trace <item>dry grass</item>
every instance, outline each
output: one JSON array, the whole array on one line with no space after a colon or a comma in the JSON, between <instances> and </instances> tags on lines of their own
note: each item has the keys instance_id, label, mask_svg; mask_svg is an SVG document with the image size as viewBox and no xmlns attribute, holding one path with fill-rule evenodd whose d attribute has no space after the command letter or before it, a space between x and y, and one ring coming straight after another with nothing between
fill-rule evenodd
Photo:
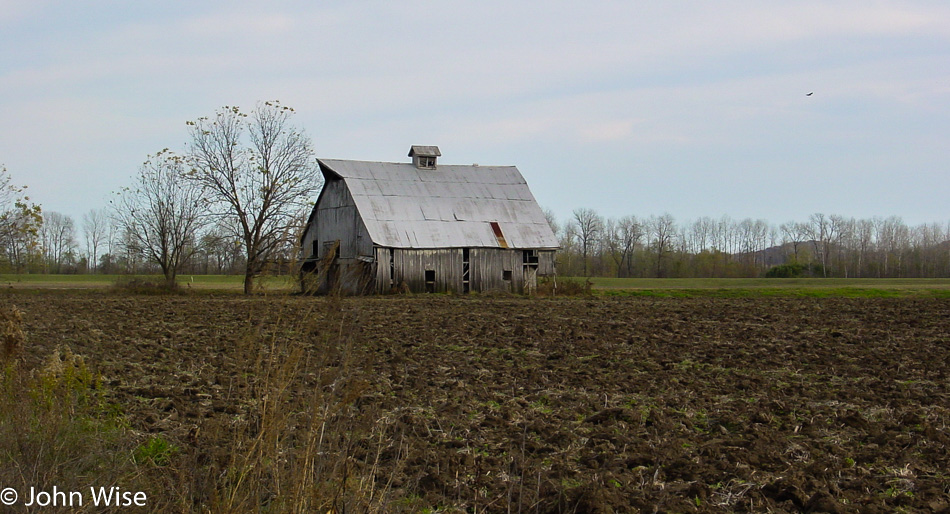
<instances>
[{"instance_id":1,"label":"dry grass","mask_svg":"<svg viewBox=\"0 0 950 514\"><path fill-rule=\"evenodd\" d=\"M354 403L367 390L368 382L353 362L365 360L356 356L351 333L351 322L340 309L329 303L303 316L301 320L320 320L319 326L334 326L333 332L321 332L314 322L289 323L278 320L276 325L308 337L285 337L286 330L269 333L254 326L235 348L247 365L252 404L246 418L230 425L210 427L204 437L231 442L232 448L210 492L210 508L221 512L245 512L264 508L273 512L384 512L391 498L384 478L376 476L376 469L365 464L367 452L381 453L396 444L384 425L376 422L381 413L368 409L361 409ZM376 447L366 448L365 441L375 441ZM320 351L311 351L314 344Z\"/></svg>"},{"instance_id":2,"label":"dry grass","mask_svg":"<svg viewBox=\"0 0 950 514\"><path fill-rule=\"evenodd\" d=\"M381 422L382 413L355 405L368 386L367 378L353 362L366 360L354 350L351 321L339 307L327 302L295 324L278 320L268 328L253 323L233 347L246 365L240 376L247 394L239 400L248 408L237 409L232 417L201 420L187 432L161 435L138 433L127 423L120 406L109 402L109 393L85 358L66 348L57 348L39 369L27 372L12 359L4 369L0 402L0 483L24 493L34 486L38 490L87 491L84 508L91 507L90 487L120 487L124 491L151 491L146 510L153 512L388 512L398 507L390 476L381 476L377 463L384 452L390 460L402 450L390 423ZM4 309L3 340L20 345L23 339L16 307ZM43 511L57 512L59 508L49 507Z\"/></svg>"},{"instance_id":3,"label":"dry grass","mask_svg":"<svg viewBox=\"0 0 950 514\"><path fill-rule=\"evenodd\" d=\"M0 305L0 362L6 363L22 354L22 348L24 340L24 335L22 331L22 314L14 305Z\"/></svg>"},{"instance_id":4,"label":"dry grass","mask_svg":"<svg viewBox=\"0 0 950 514\"><path fill-rule=\"evenodd\" d=\"M82 491L92 485L108 487L133 483L143 475L125 457L135 444L135 435L128 430L117 408L105 401L99 379L89 368L82 357L65 348L54 351L41 368L30 372L23 370L16 361L8 362L3 370L0 412L0 482L20 492L21 498L32 487L49 492L55 485L59 490ZM89 477L95 477L96 484L88 484Z\"/></svg>"}]
</instances>

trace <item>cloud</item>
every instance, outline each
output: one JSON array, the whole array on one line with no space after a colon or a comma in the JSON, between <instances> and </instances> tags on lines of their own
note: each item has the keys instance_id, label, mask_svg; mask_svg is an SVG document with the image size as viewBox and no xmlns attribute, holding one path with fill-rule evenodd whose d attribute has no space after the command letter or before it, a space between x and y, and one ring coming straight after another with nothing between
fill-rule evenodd
<instances>
[{"instance_id":1,"label":"cloud","mask_svg":"<svg viewBox=\"0 0 950 514\"><path fill-rule=\"evenodd\" d=\"M181 25L192 37L203 39L228 38L250 38L271 37L297 29L300 25L295 17L277 12L256 12L240 11L210 14L185 20Z\"/></svg>"},{"instance_id":2,"label":"cloud","mask_svg":"<svg viewBox=\"0 0 950 514\"><path fill-rule=\"evenodd\" d=\"M610 179L629 186L623 174L641 166L671 174L701 169L726 179L752 168L791 174L796 166L820 170L898 160L940 162L950 108L950 74L945 65L950 41L950 7L941 2L727 1L714 3L593 1L584 4L562 0L539 3L486 0L481 2L364 0L359 2L227 2L116 6L100 1L69 11L31 2L5 2L0 21L14 29L0 32L0 116L18 121L0 139L5 162L29 163L49 178L78 159L94 173L124 175L149 153L187 138L183 123L227 103L249 108L258 100L278 99L298 110L295 121L312 135L322 156L390 160L404 155L405 145L429 141L472 161L516 162L557 175L589 164L586 150L595 148ZM919 157L907 156L905 143L912 132ZM885 141L895 156L885 160Z\"/></svg>"},{"instance_id":3,"label":"cloud","mask_svg":"<svg viewBox=\"0 0 950 514\"><path fill-rule=\"evenodd\" d=\"M0 24L10 24L27 18L39 11L48 3L41 0L0 0Z\"/></svg>"},{"instance_id":4,"label":"cloud","mask_svg":"<svg viewBox=\"0 0 950 514\"><path fill-rule=\"evenodd\" d=\"M577 128L582 141L590 143L620 141L628 139L633 133L633 129L634 123L629 120L619 120L615 121L605 121L584 126Z\"/></svg>"}]
</instances>

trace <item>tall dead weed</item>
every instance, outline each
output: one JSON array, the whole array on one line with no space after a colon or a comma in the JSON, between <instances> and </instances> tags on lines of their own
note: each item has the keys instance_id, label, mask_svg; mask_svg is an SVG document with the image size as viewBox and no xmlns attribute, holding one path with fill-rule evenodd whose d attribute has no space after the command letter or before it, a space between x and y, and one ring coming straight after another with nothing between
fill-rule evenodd
<instances>
[{"instance_id":1,"label":"tall dead weed","mask_svg":"<svg viewBox=\"0 0 950 514\"><path fill-rule=\"evenodd\" d=\"M245 332L233 340L232 357L241 364L232 381L226 414L179 421L180 427L155 434L136 431L86 358L67 347L58 348L34 370L24 370L12 360L3 368L0 403L0 482L22 493L32 487L42 490L88 491L90 487L121 487L123 491L148 491L147 512L390 512L398 495L391 488L392 476L380 476L379 454L402 454L388 424L378 422L384 415L360 402L371 391L363 348L356 343L355 311L344 309L338 298L313 303L313 308L292 320L248 318ZM4 339L22 347L23 333L18 311L9 308L2 327ZM51 507L43 511L69 511Z\"/></svg>"},{"instance_id":2,"label":"tall dead weed","mask_svg":"<svg viewBox=\"0 0 950 514\"><path fill-rule=\"evenodd\" d=\"M365 370L366 357L355 343L355 313L342 308L339 300L331 297L293 320L279 319L265 325L251 319L246 334L237 341L234 349L238 361L245 363L242 388L249 391L246 409L227 424L212 420L201 427L198 449L226 445L231 450L207 467L215 478L207 493L199 493L213 511L244 512L265 509L271 512L382 512L391 510L392 492L387 485L387 477L379 477L369 452L378 453L394 444L394 438L378 420L382 415L374 409L361 408L360 399L370 389Z\"/></svg>"}]
</instances>

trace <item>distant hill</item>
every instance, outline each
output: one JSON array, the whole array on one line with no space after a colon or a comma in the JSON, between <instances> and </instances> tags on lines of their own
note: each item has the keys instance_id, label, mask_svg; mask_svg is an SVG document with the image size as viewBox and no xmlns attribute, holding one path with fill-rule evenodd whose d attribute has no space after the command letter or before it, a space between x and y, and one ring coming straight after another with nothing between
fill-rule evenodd
<instances>
[{"instance_id":1,"label":"distant hill","mask_svg":"<svg viewBox=\"0 0 950 514\"><path fill-rule=\"evenodd\" d=\"M794 259L795 253L795 243L788 243L775 246L750 254L754 255L756 262L764 263L765 267L770 267L785 264ZM814 240L810 240L797 243L798 260L804 262L809 261L814 252ZM749 260L750 253L739 253L733 255L738 259Z\"/></svg>"}]
</instances>

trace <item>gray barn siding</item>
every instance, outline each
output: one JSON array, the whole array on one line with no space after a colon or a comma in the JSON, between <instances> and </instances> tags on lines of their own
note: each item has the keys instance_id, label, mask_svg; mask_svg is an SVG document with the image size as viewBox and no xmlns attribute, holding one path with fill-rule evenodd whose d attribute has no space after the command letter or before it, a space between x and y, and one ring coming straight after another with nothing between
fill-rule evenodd
<instances>
[{"instance_id":1,"label":"gray barn siding","mask_svg":"<svg viewBox=\"0 0 950 514\"><path fill-rule=\"evenodd\" d=\"M318 203L311 223L302 240L302 254L317 267L309 269L321 278L317 291L325 294L332 288L348 294L365 294L373 292L375 268L372 242L354 201L343 180L327 180ZM330 269L319 269L326 252L338 239L340 243Z\"/></svg>"},{"instance_id":2,"label":"gray barn siding","mask_svg":"<svg viewBox=\"0 0 950 514\"><path fill-rule=\"evenodd\" d=\"M393 249L378 246L375 250L376 260L374 274L376 283L374 288L377 293L387 293L404 282L411 292L417 293L426 292L425 270L435 271L435 292L463 292L463 248L435 249ZM470 290L475 291L507 291L517 293L525 292L524 271L522 249L471 248L470 253ZM554 276L554 251L539 252L538 277ZM393 256L394 277L390 278L390 251ZM511 271L511 281L504 280L504 271Z\"/></svg>"},{"instance_id":3,"label":"gray barn siding","mask_svg":"<svg viewBox=\"0 0 950 514\"><path fill-rule=\"evenodd\" d=\"M384 294L391 291L393 283L391 280L390 271L391 271L389 258L390 252L390 248L380 247L375 247L376 266L375 273L376 280L375 289L376 294Z\"/></svg>"},{"instance_id":4,"label":"gray barn siding","mask_svg":"<svg viewBox=\"0 0 950 514\"><path fill-rule=\"evenodd\" d=\"M337 254L342 259L353 259L359 256L373 257L371 240L350 193L342 180L328 180L319 201L313 223L304 238L304 251L307 255L322 258L327 244L339 240L340 244ZM314 253L313 246L314 240L319 244Z\"/></svg>"},{"instance_id":5,"label":"gray barn siding","mask_svg":"<svg viewBox=\"0 0 950 514\"><path fill-rule=\"evenodd\" d=\"M374 262L369 262L365 259L338 258L332 272L333 286L346 294L389 293L404 282L412 293L426 293L425 270L433 270L436 274L434 292L443 293L450 291L460 293L464 290L463 279L463 248L435 249L393 249L378 246L374 251ZM525 293L523 253L521 249L471 248L470 253L470 290L474 292L481 291L503 291L517 293ZM539 251L538 279L555 276L555 251ZM511 271L511 281L504 279L505 271ZM320 292L326 292L328 284L323 283ZM395 277L390 277L391 269L395 270ZM390 265L390 252L393 257L393 266Z\"/></svg>"},{"instance_id":6,"label":"gray barn siding","mask_svg":"<svg viewBox=\"0 0 950 514\"><path fill-rule=\"evenodd\" d=\"M523 249L477 248L471 250L471 272L472 290L488 291L497 290L521 293L525 292ZM555 251L538 251L538 278L555 276ZM504 280L504 271L511 271L511 281Z\"/></svg>"},{"instance_id":7,"label":"gray barn siding","mask_svg":"<svg viewBox=\"0 0 950 514\"><path fill-rule=\"evenodd\" d=\"M490 291L494 290L501 291L519 292L523 289L522 262L522 254L520 250L488 248L473 248L470 255L471 261L471 274L472 290L479 291ZM504 271L511 271L512 281L504 281Z\"/></svg>"},{"instance_id":8,"label":"gray barn siding","mask_svg":"<svg viewBox=\"0 0 950 514\"><path fill-rule=\"evenodd\" d=\"M398 288L403 281L412 292L426 292L425 270L435 271L435 292L462 291L462 249L392 249L385 247L377 247L376 251L375 290L379 293L388 293L394 287ZM395 276L391 278L390 251L392 254Z\"/></svg>"},{"instance_id":9,"label":"gray barn siding","mask_svg":"<svg viewBox=\"0 0 950 514\"><path fill-rule=\"evenodd\" d=\"M325 279L320 292L325 293L331 290L348 295L362 295L374 293L376 264L358 259L338 259L333 264L329 275Z\"/></svg>"},{"instance_id":10,"label":"gray barn siding","mask_svg":"<svg viewBox=\"0 0 950 514\"><path fill-rule=\"evenodd\" d=\"M556 275L556 262L555 251L551 250L542 250L538 252L539 254L539 266L538 273L539 277L552 277Z\"/></svg>"},{"instance_id":11,"label":"gray barn siding","mask_svg":"<svg viewBox=\"0 0 950 514\"><path fill-rule=\"evenodd\" d=\"M412 292L426 292L425 271L432 270L435 274L435 292L463 292L463 248L449 248L447 249L393 249L393 256L395 272L393 283L397 285L404 282ZM515 250L484 248L471 248L470 253L470 287L472 291L481 291L496 290L519 292L523 290L522 254L520 250ZM379 268L388 267L388 247L381 250L383 262L378 262L377 277L388 279L388 270L380 273ZM504 271L511 271L512 281L504 280ZM387 282L376 288L386 290Z\"/></svg>"},{"instance_id":12,"label":"gray barn siding","mask_svg":"<svg viewBox=\"0 0 950 514\"><path fill-rule=\"evenodd\" d=\"M445 249L394 249L395 276L394 280L395 284L406 283L412 292L426 292L425 270L431 270L435 272L435 292L462 291L462 250L457 248L449 248Z\"/></svg>"}]
</instances>

